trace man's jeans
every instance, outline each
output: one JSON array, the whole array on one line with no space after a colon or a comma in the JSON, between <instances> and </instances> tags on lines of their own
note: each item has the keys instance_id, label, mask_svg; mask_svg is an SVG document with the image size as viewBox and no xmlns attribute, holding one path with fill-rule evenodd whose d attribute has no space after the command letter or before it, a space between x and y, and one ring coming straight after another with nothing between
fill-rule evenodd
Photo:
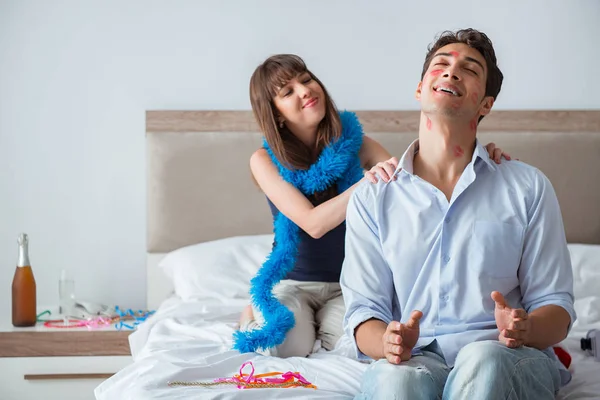
<instances>
[{"instance_id":1,"label":"man's jeans","mask_svg":"<svg viewBox=\"0 0 600 400\"><path fill-rule=\"evenodd\" d=\"M454 368L448 367L435 340L432 344L422 349L423 355L413 356L410 360L399 365L390 364L386 359L379 360L371 365L365 373L361 387L361 393L355 399L397 400L402 399L412 400L455 399L484 400L492 399L513 400L533 399L537 400L554 399L560 387L560 375L554 361L537 349L526 347L511 349L496 341L484 341L472 343L466 346L458 353Z\"/></svg>"}]
</instances>

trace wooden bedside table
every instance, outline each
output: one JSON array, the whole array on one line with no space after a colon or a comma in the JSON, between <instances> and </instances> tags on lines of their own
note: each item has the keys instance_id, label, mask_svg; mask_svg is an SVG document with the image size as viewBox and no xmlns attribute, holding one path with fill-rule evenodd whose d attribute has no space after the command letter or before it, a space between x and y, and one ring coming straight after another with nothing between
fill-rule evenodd
<instances>
[{"instance_id":1,"label":"wooden bedside table","mask_svg":"<svg viewBox=\"0 0 600 400\"><path fill-rule=\"evenodd\" d=\"M41 322L34 327L28 328L16 328L8 324L0 325L0 399L5 400L53 399L70 400L95 400L93 391L101 382L132 362L128 340L131 330L117 331L113 325L91 330L84 328L45 328Z\"/></svg>"}]
</instances>

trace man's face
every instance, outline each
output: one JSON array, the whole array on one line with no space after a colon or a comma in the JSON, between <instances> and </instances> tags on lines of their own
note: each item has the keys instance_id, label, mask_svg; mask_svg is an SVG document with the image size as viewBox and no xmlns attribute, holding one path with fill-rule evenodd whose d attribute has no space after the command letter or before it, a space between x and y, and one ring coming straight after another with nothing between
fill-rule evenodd
<instances>
[{"instance_id":1,"label":"man's face","mask_svg":"<svg viewBox=\"0 0 600 400\"><path fill-rule=\"evenodd\" d=\"M467 117L471 119L487 114L493 105L493 100L491 96L485 97L487 70L485 59L478 51L462 43L456 43L442 47L435 53L425 74L417 89L416 96L421 103L421 110L428 114L435 114L450 117Z\"/></svg>"}]
</instances>

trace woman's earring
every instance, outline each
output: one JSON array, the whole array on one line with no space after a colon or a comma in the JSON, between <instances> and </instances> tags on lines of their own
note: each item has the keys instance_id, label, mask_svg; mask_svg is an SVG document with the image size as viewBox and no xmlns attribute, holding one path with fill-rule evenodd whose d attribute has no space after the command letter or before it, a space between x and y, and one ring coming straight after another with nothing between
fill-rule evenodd
<instances>
[{"instance_id":1,"label":"woman's earring","mask_svg":"<svg viewBox=\"0 0 600 400\"><path fill-rule=\"evenodd\" d=\"M284 120L280 121L279 127L282 128L284 127L284 121L282 121Z\"/></svg>"}]
</instances>

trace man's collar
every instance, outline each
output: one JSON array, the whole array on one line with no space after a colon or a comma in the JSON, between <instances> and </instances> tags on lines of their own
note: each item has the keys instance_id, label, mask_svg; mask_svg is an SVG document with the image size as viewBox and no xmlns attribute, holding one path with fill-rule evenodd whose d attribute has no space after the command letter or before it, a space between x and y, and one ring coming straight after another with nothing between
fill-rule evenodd
<instances>
[{"instance_id":1,"label":"man's collar","mask_svg":"<svg viewBox=\"0 0 600 400\"><path fill-rule=\"evenodd\" d=\"M490 159L489 154L486 148L482 145L478 139L476 139L476 143L475 148L471 162L474 166L478 157L483 160L491 171L495 171L496 167L495 163Z\"/></svg>"},{"instance_id":2,"label":"man's collar","mask_svg":"<svg viewBox=\"0 0 600 400\"><path fill-rule=\"evenodd\" d=\"M400 171L404 171L410 175L414 175L414 158L419 149L419 140L415 139L410 145L403 155L394 174L397 175ZM490 159L489 154L485 147L476 138L476 143L471 162L474 166L478 158L482 159L487 165L489 169L493 171L496 167L493 161Z\"/></svg>"},{"instance_id":3,"label":"man's collar","mask_svg":"<svg viewBox=\"0 0 600 400\"><path fill-rule=\"evenodd\" d=\"M395 172L394 171L394 176L398 174L399 172L404 171L412 175L413 173L413 168L414 158L419 149L419 140L415 139L408 148L405 152L401 158L397 168Z\"/></svg>"}]
</instances>

